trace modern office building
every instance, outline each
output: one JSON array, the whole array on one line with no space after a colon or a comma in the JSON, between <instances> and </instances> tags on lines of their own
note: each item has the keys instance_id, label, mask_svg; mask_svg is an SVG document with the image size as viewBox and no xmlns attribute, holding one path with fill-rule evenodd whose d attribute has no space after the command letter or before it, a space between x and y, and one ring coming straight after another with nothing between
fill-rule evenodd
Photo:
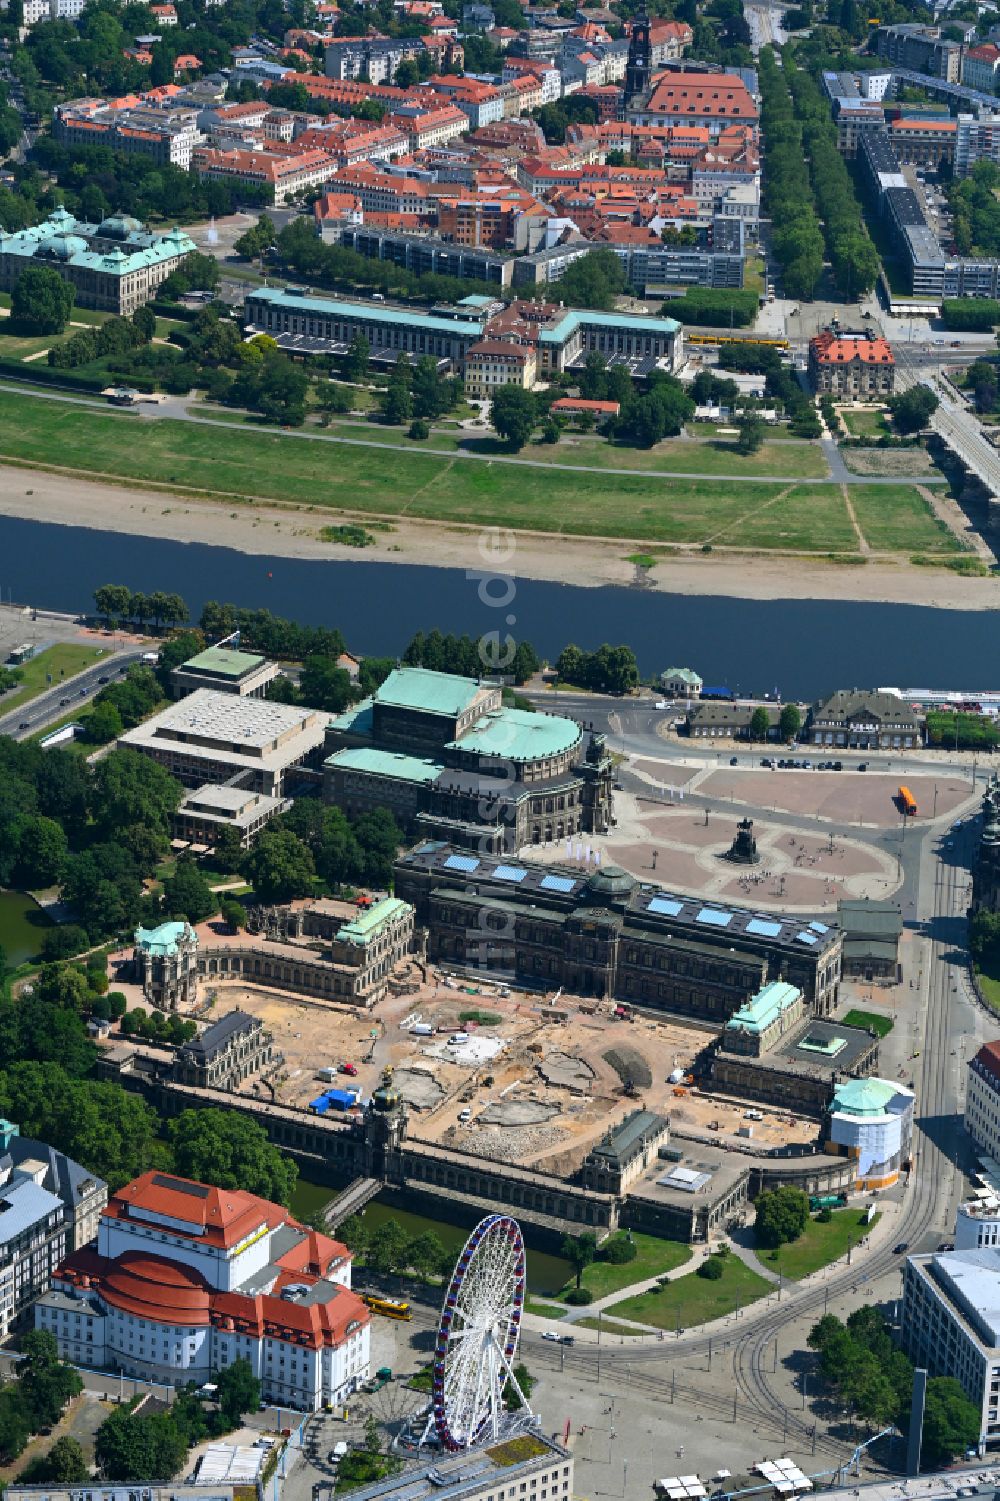
<instances>
[{"instance_id":1,"label":"modern office building","mask_svg":"<svg viewBox=\"0 0 1000 1501\"><path fill-rule=\"evenodd\" d=\"M923 25L918 23L904 23L896 25L881 26L874 32L873 47L878 56L900 67L954 83L960 80L964 48L962 44L942 38L940 27Z\"/></svg>"},{"instance_id":2,"label":"modern office building","mask_svg":"<svg viewBox=\"0 0 1000 1501\"><path fill-rule=\"evenodd\" d=\"M239 1358L248 1361L268 1402L308 1412L346 1399L369 1375L370 1314L360 1298L351 1291L351 1253L343 1245L298 1223L284 1208L237 1189L220 1189L159 1172L147 1172L114 1195L101 1216L96 1249L86 1248L67 1257L53 1277L53 1289L36 1304L35 1325L54 1333L62 1358L158 1383L205 1382Z\"/></svg>"},{"instance_id":3,"label":"modern office building","mask_svg":"<svg viewBox=\"0 0 1000 1501\"><path fill-rule=\"evenodd\" d=\"M573 1493L574 1462L572 1452L536 1431L491 1444L433 1458L433 1463L406 1468L403 1472L352 1490L352 1501L499 1501L503 1497L525 1501L568 1501Z\"/></svg>"},{"instance_id":4,"label":"modern office building","mask_svg":"<svg viewBox=\"0 0 1000 1501\"><path fill-rule=\"evenodd\" d=\"M398 858L395 868L395 892L416 907L416 921L428 929L428 957L446 968L487 974L535 989L565 989L577 995L607 997L722 1025L771 980L782 979L801 990L813 1017L827 1016L839 998L841 932L823 923L717 904L668 892L608 864L589 871L573 865L537 865L468 852L430 840Z\"/></svg>"},{"instance_id":5,"label":"modern office building","mask_svg":"<svg viewBox=\"0 0 1000 1501\"><path fill-rule=\"evenodd\" d=\"M161 234L148 231L136 220L125 217L110 217L97 225L78 221L61 206L40 224L9 233L0 230L0 288L11 291L27 264L45 264L73 286L77 305L127 316L154 297L159 286L196 247L192 239L177 228Z\"/></svg>"},{"instance_id":6,"label":"modern office building","mask_svg":"<svg viewBox=\"0 0 1000 1501\"><path fill-rule=\"evenodd\" d=\"M248 849L271 820L290 806L289 800L234 786L207 784L186 793L170 819L176 845L189 845L195 853L214 848L223 830L232 828L238 833L242 849Z\"/></svg>"},{"instance_id":7,"label":"modern office building","mask_svg":"<svg viewBox=\"0 0 1000 1501\"><path fill-rule=\"evenodd\" d=\"M604 832L610 826L612 766L601 735L583 731L576 721L561 716L504 708L500 687L474 679L416 668L400 668L393 671L372 696L351 707L328 726L324 767L324 797L353 814L388 806L404 826L454 843L500 851L585 833Z\"/></svg>"},{"instance_id":8,"label":"modern office building","mask_svg":"<svg viewBox=\"0 0 1000 1501\"><path fill-rule=\"evenodd\" d=\"M201 687L123 735L117 742L157 761L187 786L200 787L207 783L230 783L237 773L246 773L240 785L272 797L282 797L287 781L316 757L325 737L325 716L320 712Z\"/></svg>"},{"instance_id":9,"label":"modern office building","mask_svg":"<svg viewBox=\"0 0 1000 1501\"><path fill-rule=\"evenodd\" d=\"M926 1367L930 1375L956 1378L980 1413L979 1445L984 1450L1000 1445L1000 1248L995 1246L959 1250L910 1256L906 1261L899 1326L903 1347L916 1365Z\"/></svg>"},{"instance_id":10,"label":"modern office building","mask_svg":"<svg viewBox=\"0 0 1000 1501\"><path fill-rule=\"evenodd\" d=\"M15 1124L0 1119L0 1339L7 1340L32 1303L49 1288L52 1275L68 1252L84 1246L92 1237L107 1200L107 1184L49 1145L20 1136Z\"/></svg>"},{"instance_id":11,"label":"modern office building","mask_svg":"<svg viewBox=\"0 0 1000 1501\"><path fill-rule=\"evenodd\" d=\"M244 697L264 698L268 684L281 673L279 666L260 654L246 652L226 646L216 646L207 648L171 671L171 690L174 698L181 698L201 688Z\"/></svg>"}]
</instances>

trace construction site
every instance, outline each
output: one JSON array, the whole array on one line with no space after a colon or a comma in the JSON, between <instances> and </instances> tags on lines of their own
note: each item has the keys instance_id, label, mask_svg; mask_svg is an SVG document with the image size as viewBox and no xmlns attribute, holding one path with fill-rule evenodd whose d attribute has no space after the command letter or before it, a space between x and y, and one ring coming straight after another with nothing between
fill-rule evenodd
<instances>
[{"instance_id":1,"label":"construction site","mask_svg":"<svg viewBox=\"0 0 1000 1501\"><path fill-rule=\"evenodd\" d=\"M816 1121L765 1108L748 1113L745 1104L701 1093L692 1078L698 1056L716 1035L713 1029L637 1014L629 1007L556 995L550 998L515 991L505 985L461 983L440 973L416 988L382 1000L373 1011L349 1010L233 984L220 991L216 1010L236 1006L259 1018L272 1035L283 1060L271 1078L277 1102L306 1109L327 1091L367 1099L387 1065L410 1116L410 1135L499 1162L518 1163L564 1176L576 1170L589 1150L636 1105L669 1117L678 1134L706 1135L762 1150L815 1139ZM258 1093L260 1084L251 1079L241 1092Z\"/></svg>"}]
</instances>

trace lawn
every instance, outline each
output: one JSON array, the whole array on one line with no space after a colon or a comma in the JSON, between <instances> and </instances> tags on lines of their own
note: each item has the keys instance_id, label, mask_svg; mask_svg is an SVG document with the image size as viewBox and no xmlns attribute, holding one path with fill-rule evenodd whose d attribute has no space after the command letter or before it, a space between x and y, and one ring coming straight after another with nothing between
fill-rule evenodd
<instances>
[{"instance_id":1,"label":"lawn","mask_svg":"<svg viewBox=\"0 0 1000 1501\"><path fill-rule=\"evenodd\" d=\"M723 1277L712 1281L692 1273L673 1280L662 1287L624 1300L612 1306L610 1312L631 1320L664 1329L684 1329L716 1319L746 1306L771 1292L772 1284L751 1270L735 1255L723 1259Z\"/></svg>"},{"instance_id":2,"label":"lawn","mask_svg":"<svg viewBox=\"0 0 1000 1501\"><path fill-rule=\"evenodd\" d=\"M984 999L993 1010L1000 1013L1000 978L986 973L981 970L977 969L976 978Z\"/></svg>"},{"instance_id":3,"label":"lawn","mask_svg":"<svg viewBox=\"0 0 1000 1501\"><path fill-rule=\"evenodd\" d=\"M779 500L754 494L751 499L754 503L710 540L727 546L800 551L840 552L857 550L857 540L840 487L834 484L790 488Z\"/></svg>"},{"instance_id":4,"label":"lawn","mask_svg":"<svg viewBox=\"0 0 1000 1501\"><path fill-rule=\"evenodd\" d=\"M69 679L107 655L107 650L75 643L59 643L45 649L25 663L20 670L23 674L22 680L16 689L0 696L0 714L5 714L29 701L63 679Z\"/></svg>"},{"instance_id":5,"label":"lawn","mask_svg":"<svg viewBox=\"0 0 1000 1501\"><path fill-rule=\"evenodd\" d=\"M849 1247L857 1245L877 1223L880 1216L876 1214L870 1226L866 1221L866 1211L854 1207L832 1212L831 1218L826 1224L811 1216L802 1234L797 1240L784 1244L775 1250L757 1250L758 1259L770 1269L792 1280L798 1280L846 1255Z\"/></svg>"},{"instance_id":6,"label":"lawn","mask_svg":"<svg viewBox=\"0 0 1000 1501\"><path fill-rule=\"evenodd\" d=\"M592 1293L595 1301L611 1293L657 1276L663 1275L686 1263L691 1258L691 1250L688 1245L633 1231L632 1238L638 1253L634 1261L618 1264L597 1260L584 1270L581 1284ZM566 1295L575 1285L575 1275L560 1294L560 1300L565 1300ZM625 1231L608 1239L626 1239Z\"/></svg>"},{"instance_id":7,"label":"lawn","mask_svg":"<svg viewBox=\"0 0 1000 1501\"><path fill-rule=\"evenodd\" d=\"M613 1335L637 1338L643 1338L643 1332L617 1320L595 1315L575 1320L573 1326L596 1330L605 1335Z\"/></svg>"},{"instance_id":8,"label":"lawn","mask_svg":"<svg viewBox=\"0 0 1000 1501\"><path fill-rule=\"evenodd\" d=\"M882 412L878 410L848 411L842 410L839 414L842 422L851 436L858 437L880 437L888 434L890 430Z\"/></svg>"},{"instance_id":9,"label":"lawn","mask_svg":"<svg viewBox=\"0 0 1000 1501\"><path fill-rule=\"evenodd\" d=\"M874 551L899 552L956 553L964 550L962 542L933 512L929 505L913 485L865 485L851 485L850 496L856 517L869 545Z\"/></svg>"},{"instance_id":10,"label":"lawn","mask_svg":"<svg viewBox=\"0 0 1000 1501\"><path fill-rule=\"evenodd\" d=\"M556 1320L564 1318L568 1311L565 1307L535 1298L530 1295L526 1295L525 1302L526 1311L545 1318Z\"/></svg>"},{"instance_id":11,"label":"lawn","mask_svg":"<svg viewBox=\"0 0 1000 1501\"><path fill-rule=\"evenodd\" d=\"M418 449L394 450L380 463L377 449L344 446L323 437L309 439L250 428L238 431L162 418L143 421L134 416L7 390L0 392L0 457L44 466L72 455L73 470L222 496L284 501L393 518L402 517L657 542L699 544L712 540L729 546L822 552L856 550L856 540L839 487L832 485L741 484L738 479L658 479L641 475L556 471L501 462L489 463Z\"/></svg>"},{"instance_id":12,"label":"lawn","mask_svg":"<svg viewBox=\"0 0 1000 1501\"><path fill-rule=\"evenodd\" d=\"M883 1038L891 1032L894 1024L892 1018L865 1010L854 1008L847 1013L842 1019L845 1025L853 1026L873 1030L879 1038Z\"/></svg>"}]
</instances>

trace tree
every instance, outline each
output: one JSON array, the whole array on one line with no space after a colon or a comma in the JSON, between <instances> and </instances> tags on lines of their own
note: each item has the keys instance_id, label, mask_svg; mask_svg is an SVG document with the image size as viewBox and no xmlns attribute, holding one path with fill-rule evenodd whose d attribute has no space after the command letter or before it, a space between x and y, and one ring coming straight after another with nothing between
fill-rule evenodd
<instances>
[{"instance_id":1,"label":"tree","mask_svg":"<svg viewBox=\"0 0 1000 1501\"><path fill-rule=\"evenodd\" d=\"M770 722L767 710L762 706L756 706L751 716L749 726L749 735L751 740L758 742L766 740L769 734Z\"/></svg>"},{"instance_id":2,"label":"tree","mask_svg":"<svg viewBox=\"0 0 1000 1501\"><path fill-rule=\"evenodd\" d=\"M491 404L491 421L498 436L506 442L512 451L517 452L527 443L537 422L537 404L532 393L516 385L508 384L500 387L493 393Z\"/></svg>"},{"instance_id":3,"label":"tree","mask_svg":"<svg viewBox=\"0 0 1000 1501\"><path fill-rule=\"evenodd\" d=\"M167 1125L167 1135L173 1150L176 1170L181 1176L231 1189L239 1188L274 1202L289 1204L298 1175L296 1165L269 1142L265 1131L255 1120L235 1112L216 1109L187 1109Z\"/></svg>"},{"instance_id":4,"label":"tree","mask_svg":"<svg viewBox=\"0 0 1000 1501\"><path fill-rule=\"evenodd\" d=\"M119 1481L148 1481L153 1475L169 1480L180 1470L187 1453L187 1438L167 1413L155 1413L147 1416L134 1414L127 1408L121 1407L113 1411L97 1430L95 1445L95 1457L103 1479Z\"/></svg>"},{"instance_id":5,"label":"tree","mask_svg":"<svg viewBox=\"0 0 1000 1501\"><path fill-rule=\"evenodd\" d=\"M920 383L890 398L888 404L898 431L904 434L918 432L926 426L939 404L936 394L928 387Z\"/></svg>"},{"instance_id":6,"label":"tree","mask_svg":"<svg viewBox=\"0 0 1000 1501\"><path fill-rule=\"evenodd\" d=\"M229 872L238 872L242 863L244 852L239 831L231 826L223 826L215 837L214 852L214 862L221 870Z\"/></svg>"},{"instance_id":7,"label":"tree","mask_svg":"<svg viewBox=\"0 0 1000 1501\"><path fill-rule=\"evenodd\" d=\"M92 815L99 836L119 840L124 829L136 823L166 836L170 816L176 808L182 795L182 785L163 768L143 755L129 749L116 749L100 761L94 773L92 800Z\"/></svg>"},{"instance_id":8,"label":"tree","mask_svg":"<svg viewBox=\"0 0 1000 1501\"><path fill-rule=\"evenodd\" d=\"M949 1462L968 1448L976 1446L979 1440L981 1415L978 1408L970 1401L961 1385L956 1379L948 1377L933 1377L927 1382L922 1451L922 1462L925 1468L935 1469Z\"/></svg>"},{"instance_id":9,"label":"tree","mask_svg":"<svg viewBox=\"0 0 1000 1501\"><path fill-rule=\"evenodd\" d=\"M349 380L355 384L360 384L365 381L369 373L371 349L369 342L359 330L353 338L348 348L345 358L345 372Z\"/></svg>"},{"instance_id":10,"label":"tree","mask_svg":"<svg viewBox=\"0 0 1000 1501\"><path fill-rule=\"evenodd\" d=\"M220 914L223 920L230 929L235 932L246 927L247 915L243 906L237 900L223 900L220 909Z\"/></svg>"},{"instance_id":11,"label":"tree","mask_svg":"<svg viewBox=\"0 0 1000 1501\"><path fill-rule=\"evenodd\" d=\"M36 1457L26 1468L18 1478L19 1483L47 1483L63 1486L78 1486L89 1480L91 1472L81 1447L75 1439L67 1434L55 1440L47 1452Z\"/></svg>"},{"instance_id":12,"label":"tree","mask_svg":"<svg viewBox=\"0 0 1000 1501\"><path fill-rule=\"evenodd\" d=\"M710 1255L701 1262L697 1269L697 1275L707 1280L721 1280L724 1271L722 1260L716 1256Z\"/></svg>"},{"instance_id":13,"label":"tree","mask_svg":"<svg viewBox=\"0 0 1000 1501\"><path fill-rule=\"evenodd\" d=\"M406 1258L408 1265L421 1276L428 1277L440 1274L449 1263L449 1256L439 1236L433 1231L427 1231L411 1240L407 1249Z\"/></svg>"},{"instance_id":14,"label":"tree","mask_svg":"<svg viewBox=\"0 0 1000 1501\"><path fill-rule=\"evenodd\" d=\"M285 829L272 829L264 832L244 861L244 870L258 900L268 903L285 901L307 895L312 889L315 867L311 853L296 835Z\"/></svg>"},{"instance_id":15,"label":"tree","mask_svg":"<svg viewBox=\"0 0 1000 1501\"><path fill-rule=\"evenodd\" d=\"M772 1190L766 1190L757 1197L755 1229L758 1241L765 1246L775 1247L798 1238L802 1233L808 1220L809 1206L808 1196L802 1191L787 1184Z\"/></svg>"},{"instance_id":16,"label":"tree","mask_svg":"<svg viewBox=\"0 0 1000 1501\"><path fill-rule=\"evenodd\" d=\"M40 815L30 815L20 823L17 845L17 867L19 884L29 888L50 887L59 881L63 872L68 852L67 838L60 824L54 820Z\"/></svg>"},{"instance_id":17,"label":"tree","mask_svg":"<svg viewBox=\"0 0 1000 1501\"><path fill-rule=\"evenodd\" d=\"M577 1289L581 1287L583 1271L595 1260L598 1250L596 1236L590 1231L577 1236L566 1235L561 1243L561 1254L570 1264L575 1274Z\"/></svg>"},{"instance_id":18,"label":"tree","mask_svg":"<svg viewBox=\"0 0 1000 1501\"><path fill-rule=\"evenodd\" d=\"M124 730L122 718L114 703L107 701L94 704L90 712L81 717L80 739L92 745L103 745L119 738Z\"/></svg>"},{"instance_id":19,"label":"tree","mask_svg":"<svg viewBox=\"0 0 1000 1501\"><path fill-rule=\"evenodd\" d=\"M141 306L133 312L131 321L144 343L149 343L153 339L156 329L156 315L149 306Z\"/></svg>"},{"instance_id":20,"label":"tree","mask_svg":"<svg viewBox=\"0 0 1000 1501\"><path fill-rule=\"evenodd\" d=\"M109 627L114 620L123 621L129 617L133 592L125 585L103 585L94 590L94 599L97 610Z\"/></svg>"},{"instance_id":21,"label":"tree","mask_svg":"<svg viewBox=\"0 0 1000 1501\"><path fill-rule=\"evenodd\" d=\"M63 333L70 316L75 296L73 285L50 266L29 264L21 273L13 289L11 301L11 322L14 327L28 333L48 335Z\"/></svg>"},{"instance_id":22,"label":"tree","mask_svg":"<svg viewBox=\"0 0 1000 1501\"><path fill-rule=\"evenodd\" d=\"M737 451L742 455L747 456L757 453L763 444L766 429L762 420L756 416L746 415L739 422L739 434L736 444Z\"/></svg>"},{"instance_id":23,"label":"tree","mask_svg":"<svg viewBox=\"0 0 1000 1501\"><path fill-rule=\"evenodd\" d=\"M251 1364L245 1359L239 1357L217 1375L218 1401L222 1412L231 1428L239 1427L244 1414L257 1411L261 1398L261 1383L253 1374Z\"/></svg>"},{"instance_id":24,"label":"tree","mask_svg":"<svg viewBox=\"0 0 1000 1501\"><path fill-rule=\"evenodd\" d=\"M179 859L174 871L164 882L164 907L171 917L185 918L192 924L196 924L218 910L218 898L212 891L206 879L188 854Z\"/></svg>"},{"instance_id":25,"label":"tree","mask_svg":"<svg viewBox=\"0 0 1000 1501\"><path fill-rule=\"evenodd\" d=\"M57 1341L49 1331L35 1329L25 1335L22 1341L23 1361L19 1369L18 1380L19 1391L35 1430L51 1426L58 1420L70 1399L82 1392L83 1382L74 1368L59 1359Z\"/></svg>"},{"instance_id":26,"label":"tree","mask_svg":"<svg viewBox=\"0 0 1000 1501\"><path fill-rule=\"evenodd\" d=\"M366 1264L379 1274L386 1275L403 1268L407 1263L410 1240L406 1232L395 1219L390 1219L373 1229L368 1238L366 1253Z\"/></svg>"},{"instance_id":27,"label":"tree","mask_svg":"<svg viewBox=\"0 0 1000 1501\"><path fill-rule=\"evenodd\" d=\"M346 708L351 698L352 687L349 672L337 666L336 659L318 654L307 657L300 676L299 685L301 701L308 706L339 714Z\"/></svg>"},{"instance_id":28,"label":"tree","mask_svg":"<svg viewBox=\"0 0 1000 1501\"><path fill-rule=\"evenodd\" d=\"M590 252L573 260L567 268L559 282L559 296L567 305L590 309L607 311L613 308L615 297L625 290L626 278L622 262L613 251L603 249Z\"/></svg>"},{"instance_id":29,"label":"tree","mask_svg":"<svg viewBox=\"0 0 1000 1501\"><path fill-rule=\"evenodd\" d=\"M399 356L389 376L386 390L382 403L382 412L384 420L390 424L399 425L410 420L413 414L413 403L411 391L411 373L408 356L404 353Z\"/></svg>"},{"instance_id":30,"label":"tree","mask_svg":"<svg viewBox=\"0 0 1000 1501\"><path fill-rule=\"evenodd\" d=\"M800 710L795 703L787 703L782 706L779 718L779 731L782 741L792 741L798 736L802 723Z\"/></svg>"}]
</instances>

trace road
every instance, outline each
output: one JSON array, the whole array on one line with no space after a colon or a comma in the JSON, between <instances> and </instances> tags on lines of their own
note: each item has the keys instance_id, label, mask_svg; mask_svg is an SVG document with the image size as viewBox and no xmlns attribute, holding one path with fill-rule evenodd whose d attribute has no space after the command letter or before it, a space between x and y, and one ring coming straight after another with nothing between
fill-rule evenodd
<instances>
[{"instance_id":1,"label":"road","mask_svg":"<svg viewBox=\"0 0 1000 1501\"><path fill-rule=\"evenodd\" d=\"M131 664L142 659L144 648L126 648L109 652L107 658L65 681L61 681L40 695L0 718L0 734L18 740L26 739L62 717L74 706L82 707L94 697L104 683L117 676L123 676Z\"/></svg>"}]
</instances>

